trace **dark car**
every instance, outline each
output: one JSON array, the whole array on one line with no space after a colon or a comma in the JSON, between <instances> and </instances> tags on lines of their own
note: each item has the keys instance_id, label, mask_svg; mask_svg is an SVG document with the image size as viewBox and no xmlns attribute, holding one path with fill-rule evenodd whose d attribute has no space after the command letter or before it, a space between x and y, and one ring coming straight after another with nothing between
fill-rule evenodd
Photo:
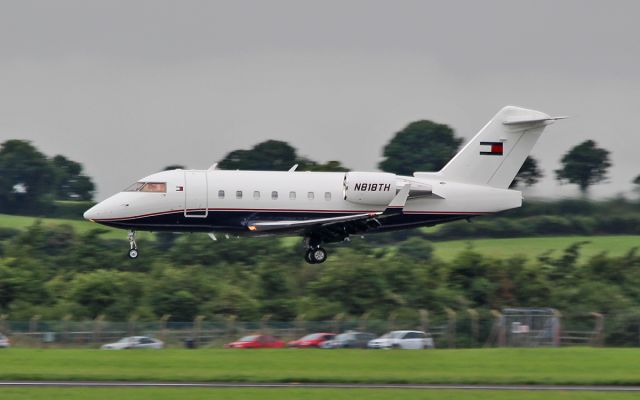
<instances>
[{"instance_id":1,"label":"dark car","mask_svg":"<svg viewBox=\"0 0 640 400\"><path fill-rule=\"evenodd\" d=\"M314 333L305 336L297 340L291 341L287 343L287 347L302 348L314 348L320 347L321 344L328 340L332 340L336 335L332 333Z\"/></svg>"},{"instance_id":2,"label":"dark car","mask_svg":"<svg viewBox=\"0 0 640 400\"><path fill-rule=\"evenodd\" d=\"M366 332L348 331L338 335L332 340L328 340L321 344L320 348L366 348L369 341L377 337L374 334Z\"/></svg>"},{"instance_id":3,"label":"dark car","mask_svg":"<svg viewBox=\"0 0 640 400\"><path fill-rule=\"evenodd\" d=\"M285 346L284 342L279 340L272 336L266 335L252 335L243 337L236 341L229 343L224 346L227 348L242 348L246 349L267 348L281 348Z\"/></svg>"}]
</instances>

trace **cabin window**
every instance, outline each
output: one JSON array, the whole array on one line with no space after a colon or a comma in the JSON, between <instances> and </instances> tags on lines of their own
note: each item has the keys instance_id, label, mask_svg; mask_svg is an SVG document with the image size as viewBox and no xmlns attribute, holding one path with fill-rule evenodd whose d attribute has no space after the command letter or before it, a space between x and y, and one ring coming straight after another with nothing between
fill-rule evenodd
<instances>
[{"instance_id":1,"label":"cabin window","mask_svg":"<svg viewBox=\"0 0 640 400\"><path fill-rule=\"evenodd\" d=\"M289 194L289 199L291 200L295 200L296 198L296 192L294 191L290 191Z\"/></svg>"},{"instance_id":2,"label":"cabin window","mask_svg":"<svg viewBox=\"0 0 640 400\"><path fill-rule=\"evenodd\" d=\"M324 197L326 201L330 201L331 199L331 192L325 192Z\"/></svg>"},{"instance_id":3,"label":"cabin window","mask_svg":"<svg viewBox=\"0 0 640 400\"><path fill-rule=\"evenodd\" d=\"M259 191L255 191L254 190L253 195L254 200L259 200L260 198L260 193Z\"/></svg>"},{"instance_id":4,"label":"cabin window","mask_svg":"<svg viewBox=\"0 0 640 400\"><path fill-rule=\"evenodd\" d=\"M139 190L142 192L149 192L166 193L166 183L162 182L148 182L144 184L144 186Z\"/></svg>"},{"instance_id":5,"label":"cabin window","mask_svg":"<svg viewBox=\"0 0 640 400\"><path fill-rule=\"evenodd\" d=\"M239 191L236 191L236 199L242 199L243 193L241 190L237 190Z\"/></svg>"},{"instance_id":6,"label":"cabin window","mask_svg":"<svg viewBox=\"0 0 640 400\"><path fill-rule=\"evenodd\" d=\"M271 196L272 200L277 200L278 198L278 192L276 191L272 191Z\"/></svg>"},{"instance_id":7,"label":"cabin window","mask_svg":"<svg viewBox=\"0 0 640 400\"><path fill-rule=\"evenodd\" d=\"M224 199L225 197L225 191L223 190L219 190L218 193L218 198L220 199Z\"/></svg>"},{"instance_id":8,"label":"cabin window","mask_svg":"<svg viewBox=\"0 0 640 400\"><path fill-rule=\"evenodd\" d=\"M307 196L309 200L313 200L315 196L314 197L314 192L308 192L308 196Z\"/></svg>"}]
</instances>

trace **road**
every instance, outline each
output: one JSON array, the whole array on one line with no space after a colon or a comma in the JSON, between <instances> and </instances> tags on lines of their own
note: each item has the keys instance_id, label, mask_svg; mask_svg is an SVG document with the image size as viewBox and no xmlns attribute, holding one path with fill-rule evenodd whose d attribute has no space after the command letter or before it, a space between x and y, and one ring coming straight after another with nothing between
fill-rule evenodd
<instances>
[{"instance_id":1,"label":"road","mask_svg":"<svg viewBox=\"0 0 640 400\"><path fill-rule=\"evenodd\" d=\"M640 386L582 385L485 385L429 384L377 384L355 383L351 384L331 383L261 383L239 382L138 382L116 381L2 381L0 386L25 387L118 387L129 388L133 387L176 388L306 388L320 389L327 388L352 389L400 389L423 390L486 390L509 391L578 391L601 392L640 392Z\"/></svg>"}]
</instances>

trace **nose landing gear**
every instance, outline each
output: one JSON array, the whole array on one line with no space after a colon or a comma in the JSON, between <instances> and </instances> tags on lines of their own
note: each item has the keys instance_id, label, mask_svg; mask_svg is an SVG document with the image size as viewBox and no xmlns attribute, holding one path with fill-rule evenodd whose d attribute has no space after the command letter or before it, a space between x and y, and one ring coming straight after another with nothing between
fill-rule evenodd
<instances>
[{"instance_id":1,"label":"nose landing gear","mask_svg":"<svg viewBox=\"0 0 640 400\"><path fill-rule=\"evenodd\" d=\"M137 245L135 239L135 231L131 229L128 233L128 238L130 245L130 249L128 252L128 257L132 259L133 259L137 258L139 254Z\"/></svg>"}]
</instances>

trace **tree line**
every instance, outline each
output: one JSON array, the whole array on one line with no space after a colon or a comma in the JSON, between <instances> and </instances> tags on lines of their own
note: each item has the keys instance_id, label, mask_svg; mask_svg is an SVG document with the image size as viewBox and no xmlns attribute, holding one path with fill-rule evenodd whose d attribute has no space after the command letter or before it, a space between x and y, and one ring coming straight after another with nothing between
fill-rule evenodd
<instances>
[{"instance_id":1,"label":"tree line","mask_svg":"<svg viewBox=\"0 0 640 400\"><path fill-rule=\"evenodd\" d=\"M132 261L123 256L122 241L101 238L99 229L80 235L69 226L36 223L27 230L3 242L0 248L0 313L13 320L28 320L36 314L45 320L106 318L115 321L124 321L135 315L139 320L154 320L169 314L172 321L191 321L200 314L210 320L233 317L246 321L257 321L267 314L275 321L333 319L338 313L348 318L358 318L366 313L370 319L385 319L393 313L400 320L415 320L420 308L441 314L448 308L464 313L469 308L488 314L490 310L509 306L556 307L568 315L586 315L594 311L613 316L626 315L637 320L640 315L640 255L636 248L621 256L612 256L602 253L588 259L580 258L581 243L576 243L561 252L542 254L534 258L519 256L503 258L484 255L468 246L450 262L437 258L429 241L419 236L410 236L392 243L381 237L374 241L355 240L348 246L337 246L331 261L321 265L307 265L298 256L300 243L283 240L259 239L233 239L214 242L204 235L178 235L172 243L156 241L141 244L147 249L144 259Z\"/></svg>"}]
</instances>

